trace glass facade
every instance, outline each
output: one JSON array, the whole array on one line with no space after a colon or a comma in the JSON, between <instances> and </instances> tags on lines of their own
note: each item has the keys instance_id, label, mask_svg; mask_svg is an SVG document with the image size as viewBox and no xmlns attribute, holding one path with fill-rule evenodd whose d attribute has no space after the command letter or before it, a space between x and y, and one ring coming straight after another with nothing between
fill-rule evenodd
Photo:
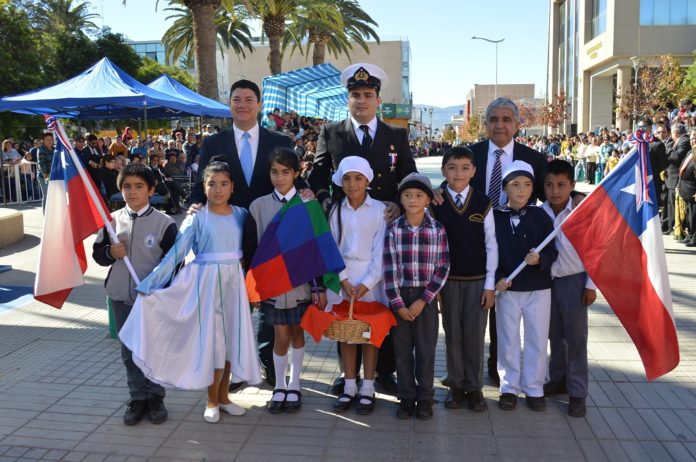
<instances>
[{"instance_id":1,"label":"glass facade","mask_svg":"<svg viewBox=\"0 0 696 462\"><path fill-rule=\"evenodd\" d=\"M663 26L686 25L696 25L696 0L640 0L640 26Z\"/></svg>"},{"instance_id":2,"label":"glass facade","mask_svg":"<svg viewBox=\"0 0 696 462\"><path fill-rule=\"evenodd\" d=\"M578 14L579 0L567 0L559 6L559 40L557 52L558 62L558 79L556 83L559 92L564 90L569 107L569 118L567 123L571 125L577 123L577 88L578 82L576 70L578 67L578 53L579 47Z\"/></svg>"},{"instance_id":3,"label":"glass facade","mask_svg":"<svg viewBox=\"0 0 696 462\"><path fill-rule=\"evenodd\" d=\"M164 45L160 42L149 42L145 43L131 43L131 46L138 55L143 58L147 57L158 62L158 63L166 65L165 50Z\"/></svg>"},{"instance_id":4,"label":"glass facade","mask_svg":"<svg viewBox=\"0 0 696 462\"><path fill-rule=\"evenodd\" d=\"M591 0L591 15L592 19L591 28L591 34L590 39L594 38L601 34L605 32L606 28L607 4L607 0Z\"/></svg>"}]
</instances>

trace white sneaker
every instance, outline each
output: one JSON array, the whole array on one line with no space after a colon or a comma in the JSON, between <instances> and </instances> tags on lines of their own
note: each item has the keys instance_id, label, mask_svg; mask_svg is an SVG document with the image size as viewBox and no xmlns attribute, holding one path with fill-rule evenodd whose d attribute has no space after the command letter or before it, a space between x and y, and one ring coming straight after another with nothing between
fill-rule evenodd
<instances>
[{"instance_id":1,"label":"white sneaker","mask_svg":"<svg viewBox=\"0 0 696 462\"><path fill-rule=\"evenodd\" d=\"M217 406L210 408L206 406L206 408L203 415L204 420L209 423L215 423L219 422L220 418L220 408L221 407Z\"/></svg>"},{"instance_id":2,"label":"white sneaker","mask_svg":"<svg viewBox=\"0 0 696 462\"><path fill-rule=\"evenodd\" d=\"M242 416L246 413L245 409L240 406L236 404L231 402L230 404L220 404L219 406L221 410L233 416Z\"/></svg>"}]
</instances>

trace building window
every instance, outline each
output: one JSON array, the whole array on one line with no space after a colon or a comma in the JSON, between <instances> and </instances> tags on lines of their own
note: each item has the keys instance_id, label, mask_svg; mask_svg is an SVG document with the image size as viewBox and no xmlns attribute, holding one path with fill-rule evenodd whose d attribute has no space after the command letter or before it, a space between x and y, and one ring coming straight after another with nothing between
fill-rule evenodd
<instances>
[{"instance_id":1,"label":"building window","mask_svg":"<svg viewBox=\"0 0 696 462\"><path fill-rule=\"evenodd\" d=\"M591 15L592 19L591 26L591 38L594 38L601 34L605 32L606 28L606 22L607 0L592 0L592 8Z\"/></svg>"},{"instance_id":2,"label":"building window","mask_svg":"<svg viewBox=\"0 0 696 462\"><path fill-rule=\"evenodd\" d=\"M691 25L696 25L696 0L640 0L640 26L647 26Z\"/></svg>"}]
</instances>

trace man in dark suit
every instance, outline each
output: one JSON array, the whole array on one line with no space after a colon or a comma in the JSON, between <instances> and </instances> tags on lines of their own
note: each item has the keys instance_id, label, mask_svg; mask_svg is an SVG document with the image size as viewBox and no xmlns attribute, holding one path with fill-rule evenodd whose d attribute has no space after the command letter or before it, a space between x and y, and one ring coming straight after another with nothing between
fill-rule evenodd
<instances>
[{"instance_id":1,"label":"man in dark suit","mask_svg":"<svg viewBox=\"0 0 696 462\"><path fill-rule=\"evenodd\" d=\"M681 165L691 148L685 125L681 123L677 123L672 126L671 133L673 144L667 155L667 164L665 185L667 189L667 224L666 228L662 233L666 235L674 233L675 217L676 188L679 180L679 170Z\"/></svg>"},{"instance_id":2,"label":"man in dark suit","mask_svg":"<svg viewBox=\"0 0 696 462\"><path fill-rule=\"evenodd\" d=\"M531 198L532 202L545 201L544 184L547 162L543 154L522 144L515 142L514 137L520 126L519 110L513 101L501 97L490 103L485 113L485 123L488 139L470 146L475 155L475 161L476 171L470 183L474 189L485 192L493 203L494 207L508 202L502 189L502 171L514 160L521 160L531 165L534 172L534 188ZM489 312L489 331L490 343L489 348L488 371L489 377L494 384L499 385L499 379L497 369L497 336L495 312L495 306Z\"/></svg>"},{"instance_id":3,"label":"man in dark suit","mask_svg":"<svg viewBox=\"0 0 696 462\"><path fill-rule=\"evenodd\" d=\"M274 189L270 179L268 160L272 150L277 147L285 147L292 150L293 144L290 138L282 134L259 126L258 115L261 109L260 89L255 83L248 80L239 80L231 86L230 108L233 119L233 127L204 138L200 151L199 170L201 174L215 155L225 155L231 168L234 185L234 192L230 199L230 203L247 209L253 200L271 193ZM274 331L272 326L266 324L263 312L259 312L257 338L259 349L259 357L265 370L266 380L273 387L275 383L275 374L273 362ZM194 210L205 202L202 182L204 178L200 177L194 185L190 197ZM238 387L239 383L232 383L230 387L234 389Z\"/></svg>"},{"instance_id":4,"label":"man in dark suit","mask_svg":"<svg viewBox=\"0 0 696 462\"><path fill-rule=\"evenodd\" d=\"M311 188L324 207L328 210L332 195L330 191L331 177L344 157L357 155L367 159L374 173L374 178L370 185L370 196L384 202L387 206L385 219L391 221L400 215L400 209L398 205L398 183L407 175L417 170L409 145L406 129L389 126L375 117L381 102L379 95L381 87L386 84L387 77L383 70L376 66L368 63L356 63L346 68L342 73L341 78L348 91L348 105L350 117L343 121L325 125L319 137L312 172L308 180ZM389 335L385 340L379 352L377 368L377 382L381 384L383 390L392 393L396 392L396 384L394 378L395 364L393 346ZM335 383L334 392L342 393L343 381L340 377Z\"/></svg>"}]
</instances>

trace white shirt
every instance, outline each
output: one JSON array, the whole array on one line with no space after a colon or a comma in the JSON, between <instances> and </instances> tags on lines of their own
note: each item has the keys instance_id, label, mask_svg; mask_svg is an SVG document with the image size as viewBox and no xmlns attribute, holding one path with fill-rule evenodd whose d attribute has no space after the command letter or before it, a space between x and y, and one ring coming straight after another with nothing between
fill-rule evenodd
<instances>
[{"instance_id":1,"label":"white shirt","mask_svg":"<svg viewBox=\"0 0 696 462\"><path fill-rule=\"evenodd\" d=\"M383 203L373 199L368 194L362 205L355 209L351 206L347 198L340 203L342 232L341 241L339 242L338 214L336 208L332 212L329 220L332 234L338 245L339 251L348 267L352 261L369 262L367 272L361 281L357 281L354 285L362 284L371 290L383 277L383 249L387 222L384 218L384 212L386 208ZM344 280L348 278L348 273L345 269L339 273L339 279Z\"/></svg>"},{"instance_id":2,"label":"white shirt","mask_svg":"<svg viewBox=\"0 0 696 462\"><path fill-rule=\"evenodd\" d=\"M376 117L366 124L361 124L355 119L351 116L351 122L353 126L354 131L360 144L362 144L363 136L364 138L364 133L362 129L360 129L360 125L368 125L368 131L373 141L375 138L378 122Z\"/></svg>"},{"instance_id":3,"label":"white shirt","mask_svg":"<svg viewBox=\"0 0 696 462\"><path fill-rule=\"evenodd\" d=\"M560 229L555 239L555 245L559 255L552 265L551 269L551 273L554 278L559 277L563 277L585 272L584 266L572 244ZM554 222L554 227L558 228L561 224L573 210L572 202L572 198L570 198L565 208L556 216L548 201L544 202L542 207ZM596 286L588 276L585 286L586 289L596 290Z\"/></svg>"},{"instance_id":4,"label":"white shirt","mask_svg":"<svg viewBox=\"0 0 696 462\"><path fill-rule=\"evenodd\" d=\"M296 188L293 186L288 192L287 194L283 195L276 189L274 189L274 193L275 193L277 199L282 202L282 199L286 199L286 202L290 201L296 194Z\"/></svg>"},{"instance_id":5,"label":"white shirt","mask_svg":"<svg viewBox=\"0 0 696 462\"><path fill-rule=\"evenodd\" d=\"M495 273L498 263L498 249L495 231L495 225L492 208L490 208L484 219L484 230L486 253L486 275L484 285L484 289L491 290L495 290ZM466 202L466 198L470 192L470 188L468 185L465 189L459 193L447 186L446 189L456 205L456 195L461 194L462 203Z\"/></svg>"},{"instance_id":6,"label":"white shirt","mask_svg":"<svg viewBox=\"0 0 696 462\"><path fill-rule=\"evenodd\" d=\"M501 167L501 174L513 160L514 144L514 139L504 147L500 148L491 141L489 141L489 146L486 169L486 194L490 196L490 191L489 191L492 172L495 164L496 156L495 151L502 148L504 152L500 157ZM499 204L493 204L493 207L507 203L507 196L504 191L501 191Z\"/></svg>"},{"instance_id":7,"label":"white shirt","mask_svg":"<svg viewBox=\"0 0 696 462\"><path fill-rule=\"evenodd\" d=\"M148 203L146 206L139 210L135 212L139 218L141 216L146 212L147 212L150 207L150 206ZM125 207L127 212L128 212L130 216L134 212L126 203L126 206Z\"/></svg>"},{"instance_id":8,"label":"white shirt","mask_svg":"<svg viewBox=\"0 0 696 462\"><path fill-rule=\"evenodd\" d=\"M251 146L252 160L252 165L256 166L255 163L257 156L259 141L259 125L257 124L247 131L250 135L249 142ZM246 131L240 129L235 125L233 125L234 136L237 152L241 162L241 151L243 140L242 136Z\"/></svg>"}]
</instances>

